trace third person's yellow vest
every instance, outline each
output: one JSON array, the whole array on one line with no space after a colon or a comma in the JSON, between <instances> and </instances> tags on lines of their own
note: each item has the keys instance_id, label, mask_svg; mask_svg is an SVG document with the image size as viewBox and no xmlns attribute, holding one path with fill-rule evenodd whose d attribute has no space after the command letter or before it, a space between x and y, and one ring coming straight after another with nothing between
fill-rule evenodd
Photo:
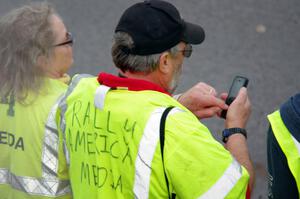
<instances>
[{"instance_id":1,"label":"third person's yellow vest","mask_svg":"<svg viewBox=\"0 0 300 199\"><path fill-rule=\"evenodd\" d=\"M294 138L285 125L281 117L280 112L281 111L275 111L275 112L267 116L271 125L272 130L276 139L279 144L280 147L287 159L288 165L291 172L295 179L297 185L299 196L300 194L300 143Z\"/></svg>"}]
</instances>

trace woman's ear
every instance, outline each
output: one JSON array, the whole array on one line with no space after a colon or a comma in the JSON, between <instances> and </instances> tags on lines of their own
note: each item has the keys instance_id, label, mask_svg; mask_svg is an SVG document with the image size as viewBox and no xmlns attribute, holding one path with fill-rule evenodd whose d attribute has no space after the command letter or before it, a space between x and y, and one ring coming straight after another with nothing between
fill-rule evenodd
<instances>
[{"instance_id":1,"label":"woman's ear","mask_svg":"<svg viewBox=\"0 0 300 199\"><path fill-rule=\"evenodd\" d=\"M159 68L158 66L159 71L163 73L163 74L167 74L169 73L171 69L170 64L171 66L170 54L167 52L163 52L160 57L159 60Z\"/></svg>"},{"instance_id":2,"label":"woman's ear","mask_svg":"<svg viewBox=\"0 0 300 199\"><path fill-rule=\"evenodd\" d=\"M46 69L48 64L48 63L47 59L45 55L40 55L39 57L38 55L37 62L37 66L41 67L42 69Z\"/></svg>"}]
</instances>

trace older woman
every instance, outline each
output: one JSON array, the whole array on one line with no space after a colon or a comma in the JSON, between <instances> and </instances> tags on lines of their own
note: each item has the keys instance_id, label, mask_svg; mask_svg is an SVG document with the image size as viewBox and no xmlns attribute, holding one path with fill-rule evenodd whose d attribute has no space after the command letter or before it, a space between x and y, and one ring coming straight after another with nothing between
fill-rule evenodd
<instances>
[{"instance_id":1,"label":"older woman","mask_svg":"<svg viewBox=\"0 0 300 199\"><path fill-rule=\"evenodd\" d=\"M65 74L73 63L72 47L73 39L61 19L50 5L46 3L35 3L11 11L0 19L0 152L0 188L1 198L9 199L30 198L71 198L68 176L62 148L59 144L59 138L54 124L50 122L54 115L57 101L67 88L65 82L68 78Z\"/></svg>"}]
</instances>

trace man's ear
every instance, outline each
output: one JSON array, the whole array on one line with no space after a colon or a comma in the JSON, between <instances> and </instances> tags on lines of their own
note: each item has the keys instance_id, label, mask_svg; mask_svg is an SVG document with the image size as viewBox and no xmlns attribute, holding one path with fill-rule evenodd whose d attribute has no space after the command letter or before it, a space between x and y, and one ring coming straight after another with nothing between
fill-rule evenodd
<instances>
[{"instance_id":1,"label":"man's ear","mask_svg":"<svg viewBox=\"0 0 300 199\"><path fill-rule=\"evenodd\" d=\"M159 68L158 66L159 71L163 73L163 74L167 74L169 73L171 69L170 64L171 64L170 55L168 52L163 52L160 57L159 62Z\"/></svg>"}]
</instances>

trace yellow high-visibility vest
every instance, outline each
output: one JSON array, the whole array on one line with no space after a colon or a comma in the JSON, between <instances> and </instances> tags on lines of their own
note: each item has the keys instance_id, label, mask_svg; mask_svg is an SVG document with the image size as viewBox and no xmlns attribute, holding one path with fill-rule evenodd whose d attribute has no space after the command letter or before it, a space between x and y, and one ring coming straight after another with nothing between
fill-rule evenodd
<instances>
[{"instance_id":1,"label":"yellow high-visibility vest","mask_svg":"<svg viewBox=\"0 0 300 199\"><path fill-rule=\"evenodd\" d=\"M89 198L112 198L116 199L143 198L168 198L168 193L175 193L178 198L245 198L249 177L247 172L231 155L224 147L213 138L209 131L192 113L171 97L160 92L148 90L138 91L131 91L124 89L111 89L105 85L100 85L95 77L87 77L75 76L66 94L60 103L57 115L58 122L68 156L69 171L74 199ZM168 106L174 106L167 118L165 128L164 167L162 161L159 140L159 125L162 113ZM169 182L169 191L167 188L163 168L164 168Z\"/></svg>"},{"instance_id":2,"label":"yellow high-visibility vest","mask_svg":"<svg viewBox=\"0 0 300 199\"><path fill-rule=\"evenodd\" d=\"M281 117L280 112L281 111L275 111L275 112L269 115L268 114L268 119L275 137L280 147L287 159L289 169L294 177L296 182L299 195L300 195L300 144L293 136L289 131L285 125Z\"/></svg>"},{"instance_id":3,"label":"yellow high-visibility vest","mask_svg":"<svg viewBox=\"0 0 300 199\"><path fill-rule=\"evenodd\" d=\"M44 87L38 96L31 93L30 92L25 102L32 102L31 104L25 105L15 102L13 98L9 97L0 99L0 199L7 199L66 199L71 198L71 194L66 164L64 160L63 150L60 144L56 125L53 121L55 116L57 106L56 102L63 93L67 89L67 85L57 80L51 79L46 79Z\"/></svg>"}]
</instances>

